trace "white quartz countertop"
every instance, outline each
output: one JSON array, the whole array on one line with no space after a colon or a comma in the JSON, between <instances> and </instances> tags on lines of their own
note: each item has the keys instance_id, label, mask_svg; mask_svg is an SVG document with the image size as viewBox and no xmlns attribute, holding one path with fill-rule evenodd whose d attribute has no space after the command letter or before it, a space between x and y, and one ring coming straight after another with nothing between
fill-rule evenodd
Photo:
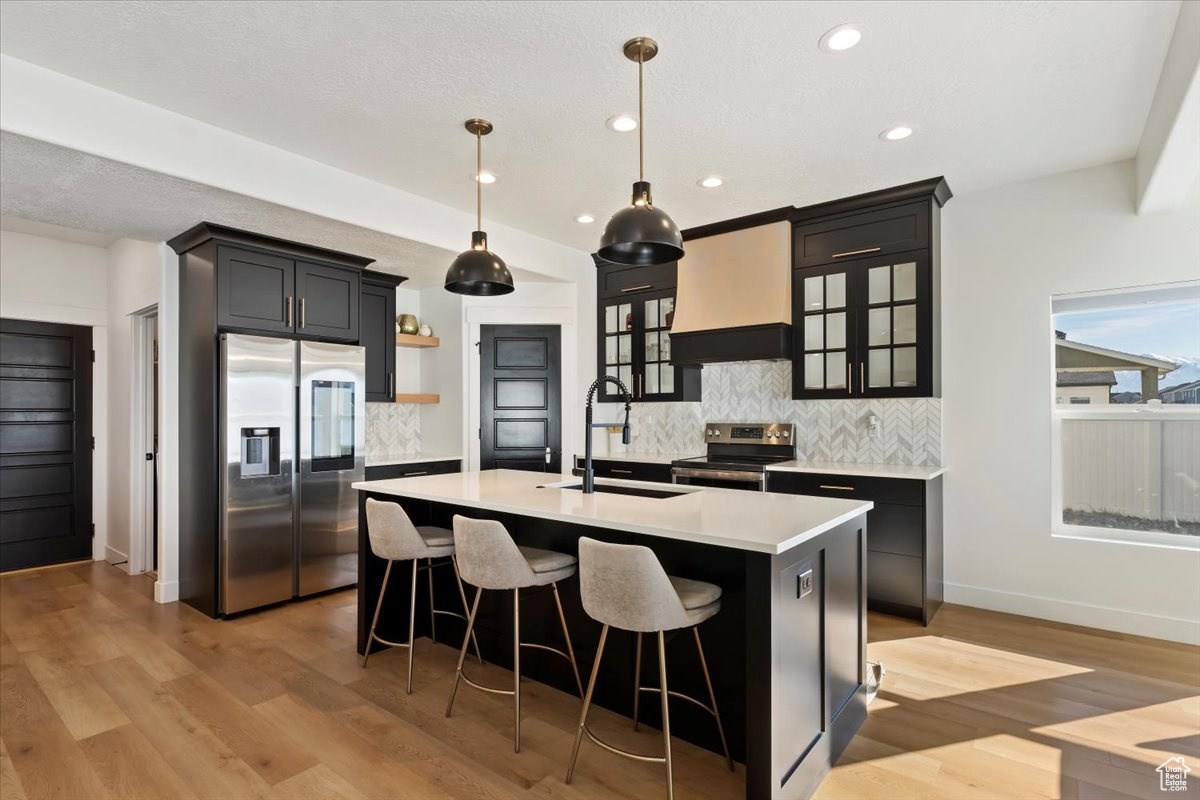
<instances>
[{"instance_id":1,"label":"white quartz countertop","mask_svg":"<svg viewBox=\"0 0 1200 800\"><path fill-rule=\"evenodd\" d=\"M641 454L634 453L605 455L593 454L593 461L616 461L634 463L670 464L676 460L701 457L702 452L695 452L691 453ZM582 460L586 455L582 453L577 453L575 457Z\"/></svg>"},{"instance_id":2,"label":"white quartz countertop","mask_svg":"<svg viewBox=\"0 0 1200 800\"><path fill-rule=\"evenodd\" d=\"M588 496L577 490L553 488L553 484L579 484L579 478L511 470L491 470L353 483L353 488L376 493L534 517L743 550L779 554L872 509L873 503L867 501L701 487L672 487L685 493L669 498L651 498L598 492ZM597 483L665 490L665 484L599 478Z\"/></svg>"},{"instance_id":3,"label":"white quartz countertop","mask_svg":"<svg viewBox=\"0 0 1200 800\"><path fill-rule=\"evenodd\" d=\"M849 476L921 480L930 480L944 473L947 469L942 466L918 466L879 464L865 464L838 462L826 462L793 460L773 464L767 467L767 471L775 471L826 474Z\"/></svg>"},{"instance_id":4,"label":"white quartz countertop","mask_svg":"<svg viewBox=\"0 0 1200 800\"><path fill-rule=\"evenodd\" d=\"M439 461L456 460L462 461L462 456L453 454L420 453L405 455L370 457L366 459L365 466L370 467L426 463Z\"/></svg>"}]
</instances>

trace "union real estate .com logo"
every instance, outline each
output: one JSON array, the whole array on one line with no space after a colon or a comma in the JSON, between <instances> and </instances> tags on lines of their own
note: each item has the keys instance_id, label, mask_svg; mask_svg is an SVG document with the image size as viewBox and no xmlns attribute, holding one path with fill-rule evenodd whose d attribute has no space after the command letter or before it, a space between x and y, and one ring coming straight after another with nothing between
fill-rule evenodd
<instances>
[{"instance_id":1,"label":"union real estate .com logo","mask_svg":"<svg viewBox=\"0 0 1200 800\"><path fill-rule=\"evenodd\" d=\"M1157 768L1160 779L1160 787L1161 791L1178 792L1187 792L1187 776L1191 769L1187 766L1183 757L1179 756L1169 759Z\"/></svg>"}]
</instances>

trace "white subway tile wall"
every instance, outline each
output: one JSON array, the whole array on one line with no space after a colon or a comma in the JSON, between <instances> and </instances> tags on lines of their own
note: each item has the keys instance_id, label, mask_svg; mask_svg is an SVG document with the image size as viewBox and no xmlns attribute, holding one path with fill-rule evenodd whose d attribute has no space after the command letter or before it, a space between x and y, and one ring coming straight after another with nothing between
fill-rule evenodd
<instances>
[{"instance_id":1,"label":"white subway tile wall","mask_svg":"<svg viewBox=\"0 0 1200 800\"><path fill-rule=\"evenodd\" d=\"M368 460L376 460L392 457L414 456L420 454L420 406L411 404L375 403L366 403L366 428L365 432L367 455Z\"/></svg>"},{"instance_id":2,"label":"white subway tile wall","mask_svg":"<svg viewBox=\"0 0 1200 800\"><path fill-rule=\"evenodd\" d=\"M703 369L703 400L699 403L635 403L631 416L634 438L628 452L642 454L703 452L702 426L706 422L792 422L796 428L797 458L814 461L935 466L941 464L941 398L860 399L792 401L790 362L752 362L708 365ZM872 432L868 422L873 414L879 422Z\"/></svg>"}]
</instances>

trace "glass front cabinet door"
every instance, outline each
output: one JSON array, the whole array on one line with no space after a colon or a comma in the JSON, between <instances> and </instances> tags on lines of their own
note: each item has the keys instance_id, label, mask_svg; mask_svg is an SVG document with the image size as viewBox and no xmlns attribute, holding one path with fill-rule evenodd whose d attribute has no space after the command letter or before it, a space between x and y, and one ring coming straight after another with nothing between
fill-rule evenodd
<instances>
[{"instance_id":1,"label":"glass front cabinet door","mask_svg":"<svg viewBox=\"0 0 1200 800\"><path fill-rule=\"evenodd\" d=\"M671 363L671 330L675 306L674 289L648 292L601 301L599 317L599 337L601 374L616 376L629 389L635 401L646 402L699 399L699 366L681 366ZM598 391L599 399L607 401L620 400L619 392L614 385L605 383Z\"/></svg>"},{"instance_id":2,"label":"glass front cabinet door","mask_svg":"<svg viewBox=\"0 0 1200 800\"><path fill-rule=\"evenodd\" d=\"M800 399L850 397L912 397L932 395L932 293L928 251L923 250L823 267L797 269L794 274L795 360L793 398Z\"/></svg>"}]
</instances>

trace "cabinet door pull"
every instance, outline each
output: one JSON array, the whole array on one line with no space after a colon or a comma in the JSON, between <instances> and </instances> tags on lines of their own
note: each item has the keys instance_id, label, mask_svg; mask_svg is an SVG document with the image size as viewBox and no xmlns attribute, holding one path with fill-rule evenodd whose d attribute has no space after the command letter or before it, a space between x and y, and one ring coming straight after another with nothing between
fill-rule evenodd
<instances>
[{"instance_id":1,"label":"cabinet door pull","mask_svg":"<svg viewBox=\"0 0 1200 800\"><path fill-rule=\"evenodd\" d=\"M299 301L299 305L300 327L303 328L306 326L305 301L305 298L301 297Z\"/></svg>"},{"instance_id":2,"label":"cabinet door pull","mask_svg":"<svg viewBox=\"0 0 1200 800\"><path fill-rule=\"evenodd\" d=\"M389 372L387 376L387 390L386 390L389 395L393 395L395 393L394 374L393 372Z\"/></svg>"},{"instance_id":3,"label":"cabinet door pull","mask_svg":"<svg viewBox=\"0 0 1200 800\"><path fill-rule=\"evenodd\" d=\"M293 311L293 297L289 295L286 299L285 314L286 319L285 322L285 326L289 328L292 327Z\"/></svg>"},{"instance_id":4,"label":"cabinet door pull","mask_svg":"<svg viewBox=\"0 0 1200 800\"><path fill-rule=\"evenodd\" d=\"M829 490L850 491L854 491L855 487L851 486L839 485L834 485L822 484L818 486L821 489Z\"/></svg>"},{"instance_id":5,"label":"cabinet door pull","mask_svg":"<svg viewBox=\"0 0 1200 800\"><path fill-rule=\"evenodd\" d=\"M831 258L837 258L849 256L879 252L882 247L875 247L849 251L832 254Z\"/></svg>"},{"instance_id":6,"label":"cabinet door pull","mask_svg":"<svg viewBox=\"0 0 1200 800\"><path fill-rule=\"evenodd\" d=\"M644 285L634 286L620 289L620 293L628 293L638 291L647 290L653 288L653 284L646 284Z\"/></svg>"},{"instance_id":7,"label":"cabinet door pull","mask_svg":"<svg viewBox=\"0 0 1200 800\"><path fill-rule=\"evenodd\" d=\"M428 475L428 471L417 471L413 472L404 473L403 477L413 477L417 476Z\"/></svg>"},{"instance_id":8,"label":"cabinet door pull","mask_svg":"<svg viewBox=\"0 0 1200 800\"><path fill-rule=\"evenodd\" d=\"M627 474L633 474L633 471L628 469L611 468L608 470L612 473Z\"/></svg>"},{"instance_id":9,"label":"cabinet door pull","mask_svg":"<svg viewBox=\"0 0 1200 800\"><path fill-rule=\"evenodd\" d=\"M866 389L865 378L865 362L860 362L860 391L864 393Z\"/></svg>"},{"instance_id":10,"label":"cabinet door pull","mask_svg":"<svg viewBox=\"0 0 1200 800\"><path fill-rule=\"evenodd\" d=\"M848 361L847 366L847 393L852 395L852 365Z\"/></svg>"}]
</instances>

